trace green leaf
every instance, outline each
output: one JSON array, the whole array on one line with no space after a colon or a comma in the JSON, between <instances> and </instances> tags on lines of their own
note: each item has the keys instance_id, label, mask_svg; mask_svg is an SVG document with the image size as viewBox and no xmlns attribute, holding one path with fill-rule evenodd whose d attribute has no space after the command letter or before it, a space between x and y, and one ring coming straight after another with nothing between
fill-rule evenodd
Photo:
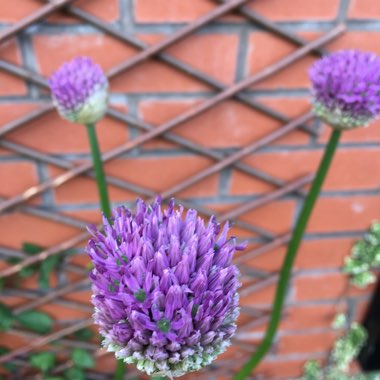
<instances>
[{"instance_id":1,"label":"green leaf","mask_svg":"<svg viewBox=\"0 0 380 380\"><path fill-rule=\"evenodd\" d=\"M29 330L33 331L40 334L44 334L48 333L52 331L53 321L49 315L45 313L39 311L29 310L31 311L26 311L16 316L16 320L24 327Z\"/></svg>"},{"instance_id":2,"label":"green leaf","mask_svg":"<svg viewBox=\"0 0 380 380\"><path fill-rule=\"evenodd\" d=\"M94 335L94 332L88 328L84 328L74 333L75 338L79 339L77 340L87 341L91 339Z\"/></svg>"},{"instance_id":3,"label":"green leaf","mask_svg":"<svg viewBox=\"0 0 380 380\"><path fill-rule=\"evenodd\" d=\"M331 327L336 330L343 329L347 324L347 318L345 314L341 313L336 315L333 322L332 323Z\"/></svg>"},{"instance_id":4,"label":"green leaf","mask_svg":"<svg viewBox=\"0 0 380 380\"><path fill-rule=\"evenodd\" d=\"M78 348L77 348L73 350L71 354L71 358L75 366L79 368L90 368L94 366L95 364L93 357L86 350Z\"/></svg>"},{"instance_id":5,"label":"green leaf","mask_svg":"<svg viewBox=\"0 0 380 380\"><path fill-rule=\"evenodd\" d=\"M22 251L25 253L29 255L34 255L39 253L43 251L45 248L41 246L35 244L33 243L26 242L22 243Z\"/></svg>"},{"instance_id":6,"label":"green leaf","mask_svg":"<svg viewBox=\"0 0 380 380\"><path fill-rule=\"evenodd\" d=\"M10 362L5 362L7 363L3 363L2 365L7 371L12 372L16 370L17 368L18 367L14 364ZM4 355L10 352L10 351L7 347L1 346L0 347L0 356Z\"/></svg>"},{"instance_id":7,"label":"green leaf","mask_svg":"<svg viewBox=\"0 0 380 380\"><path fill-rule=\"evenodd\" d=\"M65 378L57 376L46 376L48 377L43 377L43 380L65 380Z\"/></svg>"},{"instance_id":8,"label":"green leaf","mask_svg":"<svg viewBox=\"0 0 380 380\"><path fill-rule=\"evenodd\" d=\"M320 364L316 361L314 360L310 360L305 363L304 368L304 374L302 379L305 380L318 380L322 379L322 372Z\"/></svg>"},{"instance_id":9,"label":"green leaf","mask_svg":"<svg viewBox=\"0 0 380 380\"><path fill-rule=\"evenodd\" d=\"M350 326L350 328L346 334L346 335L337 340L332 351L332 358L335 365L338 370L343 372L347 372L351 362L354 360L359 353L367 338L367 333L364 327L355 322Z\"/></svg>"},{"instance_id":10,"label":"green leaf","mask_svg":"<svg viewBox=\"0 0 380 380\"><path fill-rule=\"evenodd\" d=\"M29 266L21 269L18 273L19 276L24 279L32 276L36 271L35 267L31 266Z\"/></svg>"},{"instance_id":11,"label":"green leaf","mask_svg":"<svg viewBox=\"0 0 380 380\"><path fill-rule=\"evenodd\" d=\"M71 368L66 371L65 372L65 378L68 380L86 380L86 376L82 369L74 367L72 368Z\"/></svg>"},{"instance_id":12,"label":"green leaf","mask_svg":"<svg viewBox=\"0 0 380 380\"><path fill-rule=\"evenodd\" d=\"M10 308L4 304L0 303L0 331L5 331L9 330L12 325L14 318L12 312Z\"/></svg>"},{"instance_id":13,"label":"green leaf","mask_svg":"<svg viewBox=\"0 0 380 380\"><path fill-rule=\"evenodd\" d=\"M44 260L41 264L39 272L39 277L38 281L40 289L49 289L50 285L49 279L50 277L51 272L56 268L60 261L60 257L57 255L52 255L54 256L50 256Z\"/></svg>"},{"instance_id":14,"label":"green leaf","mask_svg":"<svg viewBox=\"0 0 380 380\"><path fill-rule=\"evenodd\" d=\"M45 373L54 367L56 360L55 354L51 352L39 352L41 353L32 354L30 357L29 361L31 365L32 366L40 370Z\"/></svg>"}]
</instances>

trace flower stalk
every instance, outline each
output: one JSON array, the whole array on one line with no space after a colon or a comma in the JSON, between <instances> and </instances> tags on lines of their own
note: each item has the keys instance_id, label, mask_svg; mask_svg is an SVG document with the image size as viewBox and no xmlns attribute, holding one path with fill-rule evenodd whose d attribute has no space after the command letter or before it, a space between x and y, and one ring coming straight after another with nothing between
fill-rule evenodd
<instances>
[{"instance_id":1,"label":"flower stalk","mask_svg":"<svg viewBox=\"0 0 380 380\"><path fill-rule=\"evenodd\" d=\"M106 180L105 177L98 141L94 124L87 124L86 126L87 130L90 147L91 147L92 159L96 175L96 179L101 208L105 216L108 218L111 216L111 210Z\"/></svg>"},{"instance_id":2,"label":"flower stalk","mask_svg":"<svg viewBox=\"0 0 380 380\"><path fill-rule=\"evenodd\" d=\"M267 330L264 338L256 351L251 358L238 373L233 380L242 380L249 376L264 357L270 348L275 337L280 321L290 279L294 262L306 228L315 204L335 153L341 135L341 131L334 129L331 134L329 141L325 149L324 155L320 164L311 188L305 201L292 236L282 267L278 283L272 312Z\"/></svg>"}]
</instances>

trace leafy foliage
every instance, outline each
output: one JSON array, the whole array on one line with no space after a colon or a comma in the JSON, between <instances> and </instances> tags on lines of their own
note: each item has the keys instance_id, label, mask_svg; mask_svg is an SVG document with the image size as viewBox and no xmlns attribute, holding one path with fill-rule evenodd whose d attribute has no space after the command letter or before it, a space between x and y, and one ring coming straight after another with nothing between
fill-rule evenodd
<instances>
[{"instance_id":1,"label":"leafy foliage","mask_svg":"<svg viewBox=\"0 0 380 380\"><path fill-rule=\"evenodd\" d=\"M17 366L11 362L8 362L1 365L7 370L7 371L12 372L17 368ZM1 346L0 347L0 356L4 355L9 353L10 351L7 347Z\"/></svg>"},{"instance_id":2,"label":"leafy foliage","mask_svg":"<svg viewBox=\"0 0 380 380\"><path fill-rule=\"evenodd\" d=\"M350 364L357 357L367 338L367 334L364 328L359 323L354 322L350 327L345 335L340 338L336 341L332 350L330 364L324 368L316 361L308 361L304 367L304 374L302 378L304 380L344 380L348 379L363 380L369 380L370 378L363 374L351 376L348 374Z\"/></svg>"},{"instance_id":3,"label":"leafy foliage","mask_svg":"<svg viewBox=\"0 0 380 380\"><path fill-rule=\"evenodd\" d=\"M316 361L311 360L305 363L302 380L380 380L380 373L375 373L366 374L360 373L350 377L349 368L351 364L356 358L367 339L367 333L364 327L357 322L353 322L345 334L336 341L331 352L330 362L326 367L322 368L320 364ZM350 255L345 260L343 272L350 276L350 282L357 287L363 288L376 281L376 277L372 271L380 268L380 222L374 222L363 238L354 244ZM333 329L341 329L347 327L347 319L345 315L339 313L336 317L332 325Z\"/></svg>"},{"instance_id":4,"label":"leafy foliage","mask_svg":"<svg viewBox=\"0 0 380 380\"><path fill-rule=\"evenodd\" d=\"M88 341L92 339L94 335L94 332L88 328L84 328L80 330L79 330L74 333L74 337L79 340L86 341Z\"/></svg>"},{"instance_id":5,"label":"leafy foliage","mask_svg":"<svg viewBox=\"0 0 380 380\"><path fill-rule=\"evenodd\" d=\"M86 380L86 378L85 374L82 369L74 367L72 368L71 368L66 371L65 372L65 378L72 380Z\"/></svg>"},{"instance_id":6,"label":"leafy foliage","mask_svg":"<svg viewBox=\"0 0 380 380\"><path fill-rule=\"evenodd\" d=\"M39 263L23 268L17 273L16 278L20 280L27 278L35 274L38 274L38 281L40 289L46 290L50 288L50 276L53 271L60 265L65 256L73 254L76 251L72 249L68 249L57 254L49 257ZM27 256L32 256L37 254L45 250L46 248L42 246L32 243L28 242L23 242L21 249ZM16 257L12 257L7 260L7 262L13 265L17 264L24 259Z\"/></svg>"},{"instance_id":7,"label":"leafy foliage","mask_svg":"<svg viewBox=\"0 0 380 380\"><path fill-rule=\"evenodd\" d=\"M359 353L365 342L367 338L367 333L364 327L359 324L354 322L351 326L346 335L336 341L332 353L332 357L334 365L340 370L344 372L348 370L350 364L356 357Z\"/></svg>"},{"instance_id":8,"label":"leafy foliage","mask_svg":"<svg viewBox=\"0 0 380 380\"><path fill-rule=\"evenodd\" d=\"M94 360L92 356L85 350L83 349L77 348L73 350L71 354L71 358L74 364L77 368L90 368L94 366Z\"/></svg>"},{"instance_id":9,"label":"leafy foliage","mask_svg":"<svg viewBox=\"0 0 380 380\"><path fill-rule=\"evenodd\" d=\"M351 251L351 255L346 258L343 271L349 275L351 283L358 287L363 288L376 281L376 277L372 272L373 269L380 269L380 222L374 222L371 226L369 231L365 235L363 239L355 243Z\"/></svg>"},{"instance_id":10,"label":"leafy foliage","mask_svg":"<svg viewBox=\"0 0 380 380\"><path fill-rule=\"evenodd\" d=\"M13 323L13 315L12 311L9 307L4 304L0 303L0 331L6 331L10 329Z\"/></svg>"},{"instance_id":11,"label":"leafy foliage","mask_svg":"<svg viewBox=\"0 0 380 380\"><path fill-rule=\"evenodd\" d=\"M27 329L35 332L41 334L45 334L51 332L53 325L53 321L49 315L45 313L38 311L33 310L29 310L19 314L15 318L21 325Z\"/></svg>"},{"instance_id":12,"label":"leafy foliage","mask_svg":"<svg viewBox=\"0 0 380 380\"><path fill-rule=\"evenodd\" d=\"M54 367L56 361L56 357L54 353L50 352L38 352L40 353L32 354L30 357L29 361L32 366L40 370L44 373L48 372L48 371Z\"/></svg>"}]
</instances>

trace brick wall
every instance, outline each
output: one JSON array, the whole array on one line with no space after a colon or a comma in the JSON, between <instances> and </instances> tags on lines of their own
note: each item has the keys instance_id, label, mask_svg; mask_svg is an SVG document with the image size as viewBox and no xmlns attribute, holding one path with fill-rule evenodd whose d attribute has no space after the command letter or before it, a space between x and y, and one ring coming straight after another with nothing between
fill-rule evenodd
<instances>
[{"instance_id":1,"label":"brick wall","mask_svg":"<svg viewBox=\"0 0 380 380\"><path fill-rule=\"evenodd\" d=\"M253 349L263 333L287 239L303 200L302 186L293 181L314 171L321 156L330 131L317 120L296 121L309 110L307 69L322 50L326 52L344 48L359 48L380 53L380 5L377 0L253 0L212 20L212 16L223 2L211 0L77 0L65 9L60 3L39 22L35 13L52 6L40 0L0 1L0 197L16 201L4 206L0 219L0 258L19 254L22 243L26 241L52 248L51 252L60 252L62 245L78 247L78 254L67 262L53 280L53 297L38 308L57 318L56 331L91 317L89 286L81 286L88 260L80 251L85 238L78 239L86 222L99 222L96 186L91 176L79 175L64 183L56 183L32 197L26 191L35 185L45 183L89 159L86 131L80 126L66 123L51 110L45 79L64 61L78 55L89 55L111 75L111 113L97 126L101 148L105 153L134 140L132 148L106 163L106 172L111 177L110 192L113 202L132 204L137 196L147 198L158 192L184 201L205 215L215 212L223 219L236 219L235 234L249 241L248 252L238 258L243 274L241 329L232 348L202 377L228 379ZM298 257L281 329L271 353L257 371L257 379L286 378L298 375L305 359L325 357L336 335L330 328L337 301L347 290L347 280L339 270L353 243L380 213L380 122L367 128L345 133ZM14 308L27 305L45 294L39 291L35 276L21 283L22 289L12 284L5 286L2 300ZM277 65L307 42L321 37L342 22L346 26L345 32L316 51L310 51L279 70ZM353 320L362 316L369 293L349 289L348 296L338 304ZM220 91L255 75L254 85L249 85L203 111L201 106L215 100ZM13 331L1 337L14 349L30 344L29 335ZM102 356L97 361L97 370L89 378L113 371L113 356ZM209 22L169 45L164 41L209 16ZM30 14L36 21L13 36L9 28L20 26ZM144 139L147 130L154 130L160 126L168 126L167 133ZM228 164L222 159L239 152L251 145L246 154ZM142 57L138 50L161 43L165 46ZM275 139L275 135L295 119L297 127ZM115 76L114 68L126 62L128 66ZM191 181L198 172L206 174L198 181ZM274 72L261 77L269 66ZM59 291L73 284L69 292ZM9 266L3 260L0 270ZM258 141L260 150L251 146Z\"/></svg>"}]
</instances>

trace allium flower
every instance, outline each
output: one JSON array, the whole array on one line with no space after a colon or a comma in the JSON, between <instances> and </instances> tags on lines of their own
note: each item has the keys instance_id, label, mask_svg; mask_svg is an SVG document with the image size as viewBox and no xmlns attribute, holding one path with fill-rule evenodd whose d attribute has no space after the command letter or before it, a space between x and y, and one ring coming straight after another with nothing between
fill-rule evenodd
<instances>
[{"instance_id":1,"label":"allium flower","mask_svg":"<svg viewBox=\"0 0 380 380\"><path fill-rule=\"evenodd\" d=\"M70 121L82 124L90 124L94 123L103 117L107 109L108 97L108 81L99 65L93 63L91 59L86 57L78 57L64 64L51 76L49 83L54 103L62 117Z\"/></svg>"},{"instance_id":2,"label":"allium flower","mask_svg":"<svg viewBox=\"0 0 380 380\"><path fill-rule=\"evenodd\" d=\"M104 232L100 232L93 226L88 227L92 237L85 249L94 263L91 277L94 293L92 300L95 307L94 318L104 339L103 345L126 363L136 364L138 369L152 375L173 377L198 370L209 364L230 345L230 340L236 329L236 320L238 316L238 269L230 263L234 252L245 247L236 244L235 238L227 238L229 227L227 222L221 231L213 216L206 226L195 210L190 210L183 216L183 208L174 209L174 200L170 202L168 209L162 212L159 198L151 208L139 199L135 215L122 206L113 211L112 225L104 218Z\"/></svg>"},{"instance_id":3,"label":"allium flower","mask_svg":"<svg viewBox=\"0 0 380 380\"><path fill-rule=\"evenodd\" d=\"M352 50L346 50L331 54L317 61L312 67L309 74L313 85L314 109L315 113L323 120L334 128L343 129L351 129L356 127L368 125L372 121L380 115L380 58L376 55L372 53L363 52Z\"/></svg>"}]
</instances>

